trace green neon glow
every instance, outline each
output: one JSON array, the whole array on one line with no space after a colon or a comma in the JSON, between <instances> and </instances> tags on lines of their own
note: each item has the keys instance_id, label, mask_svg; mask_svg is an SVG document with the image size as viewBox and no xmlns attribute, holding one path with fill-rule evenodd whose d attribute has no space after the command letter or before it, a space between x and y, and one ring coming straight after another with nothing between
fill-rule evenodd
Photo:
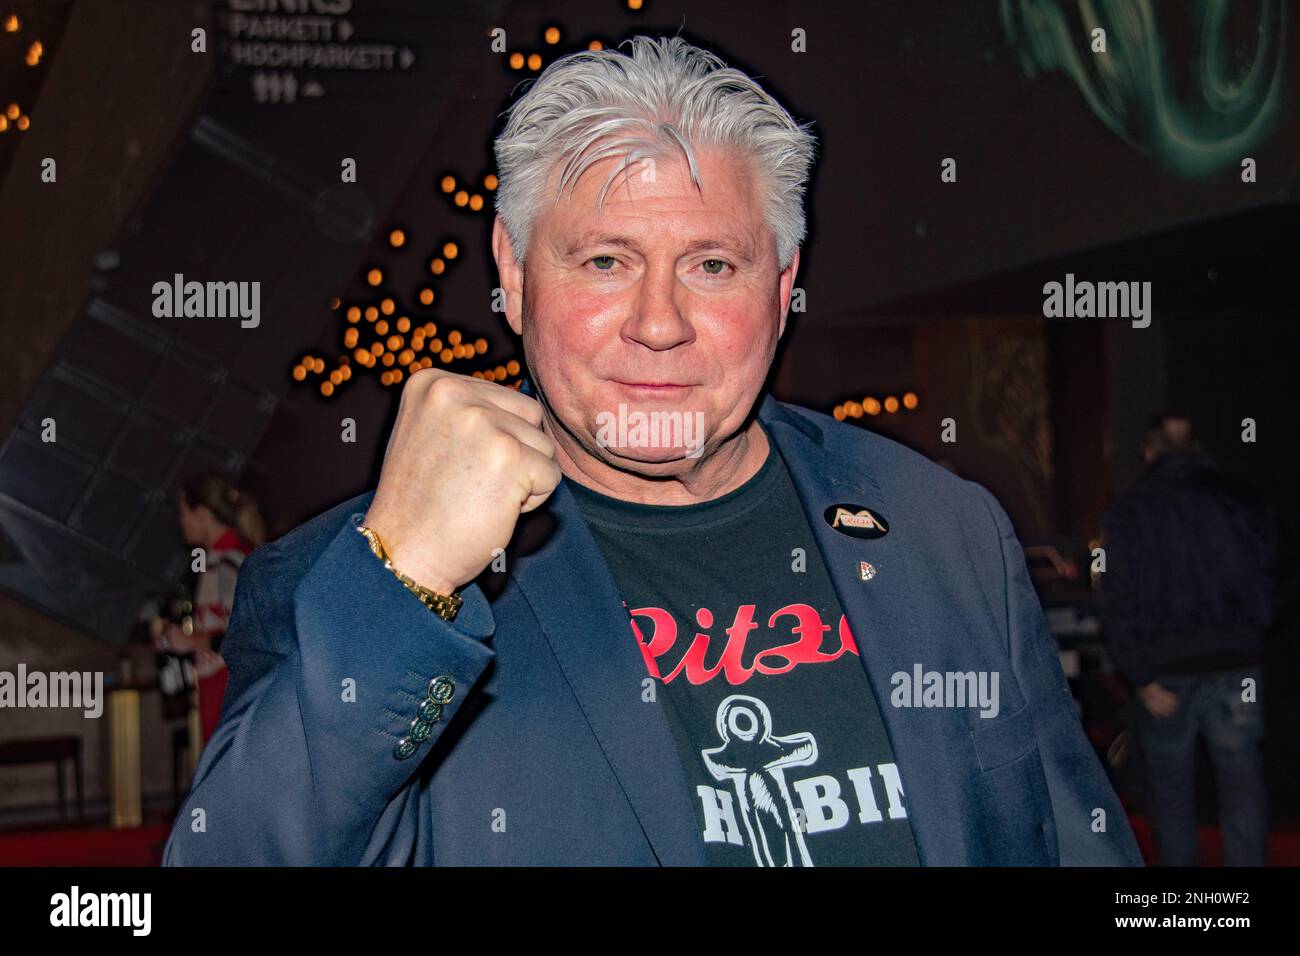
<instances>
[{"instance_id":1,"label":"green neon glow","mask_svg":"<svg viewBox=\"0 0 1300 956\"><path fill-rule=\"evenodd\" d=\"M1004 30L1028 77L1060 71L1073 81L1094 114L1117 136L1155 159L1165 168L1189 178L1203 178L1230 166L1236 166L1273 132L1280 110L1285 58L1286 0L1259 0L1255 54L1243 76L1232 68L1224 23L1229 13L1228 0L1202 0L1174 8L1194 13L1196 63L1190 64L1199 96L1189 103L1177 95L1151 0L1076 0L1082 31L1066 17L1063 0L1001 0L1000 13ZM1107 53L1092 53L1091 38L1094 28L1105 29Z\"/></svg>"}]
</instances>

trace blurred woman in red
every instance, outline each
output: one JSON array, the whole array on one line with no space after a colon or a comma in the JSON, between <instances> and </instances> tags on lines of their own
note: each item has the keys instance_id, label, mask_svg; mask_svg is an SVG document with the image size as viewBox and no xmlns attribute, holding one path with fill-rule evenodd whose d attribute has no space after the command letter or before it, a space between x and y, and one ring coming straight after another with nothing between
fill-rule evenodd
<instances>
[{"instance_id":1,"label":"blurred woman in red","mask_svg":"<svg viewBox=\"0 0 1300 956\"><path fill-rule=\"evenodd\" d=\"M230 621L239 571L246 556L265 539L264 525L254 499L220 475L210 474L195 476L184 483L178 497L178 517L185 543L204 550L203 569L198 572L194 590L192 634L177 624L156 622L154 643L157 650L193 654L197 680L202 740L206 744L218 722L229 672L218 648Z\"/></svg>"}]
</instances>

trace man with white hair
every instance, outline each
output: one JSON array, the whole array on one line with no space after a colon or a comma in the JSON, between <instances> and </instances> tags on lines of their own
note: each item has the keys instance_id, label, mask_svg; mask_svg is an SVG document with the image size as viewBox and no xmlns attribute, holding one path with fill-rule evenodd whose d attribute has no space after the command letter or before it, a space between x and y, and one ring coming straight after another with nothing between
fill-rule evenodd
<instances>
[{"instance_id":1,"label":"man with white hair","mask_svg":"<svg viewBox=\"0 0 1300 956\"><path fill-rule=\"evenodd\" d=\"M635 38L628 49L577 53L553 63L513 106L496 146L500 182L493 245L509 325L523 340L530 394L438 370L419 371L406 384L376 490L328 511L247 559L226 650L232 677L225 712L166 847L167 864L1026 865L1141 863L1123 811L1081 728L1008 517L988 493L888 440L760 394L785 324L805 232L803 195L815 149L811 134L751 79L682 39Z\"/></svg>"}]
</instances>

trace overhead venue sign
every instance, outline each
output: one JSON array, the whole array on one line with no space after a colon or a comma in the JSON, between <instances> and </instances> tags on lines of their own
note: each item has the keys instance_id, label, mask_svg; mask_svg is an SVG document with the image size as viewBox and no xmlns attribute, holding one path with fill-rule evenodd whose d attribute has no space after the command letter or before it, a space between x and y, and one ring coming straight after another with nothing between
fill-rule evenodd
<instances>
[{"instance_id":1,"label":"overhead venue sign","mask_svg":"<svg viewBox=\"0 0 1300 956\"><path fill-rule=\"evenodd\" d=\"M403 73L417 63L416 51L392 36L371 36L371 22L358 5L360 0L228 0L216 6L216 37L223 67L245 84L257 103L290 104L302 97L319 97L340 86L327 75Z\"/></svg>"}]
</instances>

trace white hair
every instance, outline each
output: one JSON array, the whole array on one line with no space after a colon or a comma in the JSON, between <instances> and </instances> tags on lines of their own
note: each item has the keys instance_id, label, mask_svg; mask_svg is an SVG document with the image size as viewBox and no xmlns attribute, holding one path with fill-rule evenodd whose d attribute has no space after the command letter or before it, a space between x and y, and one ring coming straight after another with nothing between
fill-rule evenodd
<instances>
[{"instance_id":1,"label":"white hair","mask_svg":"<svg viewBox=\"0 0 1300 956\"><path fill-rule=\"evenodd\" d=\"M807 233L803 197L814 154L815 137L752 79L680 37L658 38L638 36L621 45L631 45L630 56L613 49L576 52L553 62L507 112L508 120L494 144L499 184L495 201L518 262L523 262L534 221L543 209L545 188L557 164L561 170L554 197L556 204L590 166L609 157L625 157L610 173L597 199L600 208L617 174L634 163L677 147L684 153L694 185L701 188L696 146L731 148L751 161L765 205L765 220L775 236L779 266L786 268Z\"/></svg>"}]
</instances>

